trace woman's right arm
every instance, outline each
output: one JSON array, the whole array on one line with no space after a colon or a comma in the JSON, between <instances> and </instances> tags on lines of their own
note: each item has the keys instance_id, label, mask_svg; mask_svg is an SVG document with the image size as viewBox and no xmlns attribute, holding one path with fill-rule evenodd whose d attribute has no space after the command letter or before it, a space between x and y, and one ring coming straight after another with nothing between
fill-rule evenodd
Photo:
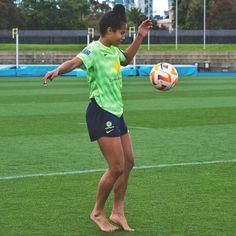
<instances>
[{"instance_id":1,"label":"woman's right arm","mask_svg":"<svg viewBox=\"0 0 236 236\"><path fill-rule=\"evenodd\" d=\"M43 81L44 86L47 86L48 84L48 80L52 80L58 76L60 75L71 71L83 64L82 60L78 57L74 57L73 59L67 61L62 64L57 68L55 70L47 72L48 73L44 76Z\"/></svg>"}]
</instances>

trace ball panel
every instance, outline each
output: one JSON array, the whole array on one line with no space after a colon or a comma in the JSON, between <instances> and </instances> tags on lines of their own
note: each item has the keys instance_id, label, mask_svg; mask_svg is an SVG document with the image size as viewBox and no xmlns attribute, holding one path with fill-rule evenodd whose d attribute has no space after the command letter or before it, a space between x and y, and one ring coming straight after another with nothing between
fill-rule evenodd
<instances>
[{"instance_id":1,"label":"ball panel","mask_svg":"<svg viewBox=\"0 0 236 236\"><path fill-rule=\"evenodd\" d=\"M177 75L177 71L176 70L173 66L171 72L173 75Z\"/></svg>"},{"instance_id":2,"label":"ball panel","mask_svg":"<svg viewBox=\"0 0 236 236\"><path fill-rule=\"evenodd\" d=\"M170 75L166 73L165 76L164 76L160 74L158 74L158 80L160 80L171 83L171 79Z\"/></svg>"},{"instance_id":3,"label":"ball panel","mask_svg":"<svg viewBox=\"0 0 236 236\"><path fill-rule=\"evenodd\" d=\"M150 80L153 85L156 85L155 76L155 70L153 70L152 72L151 70L150 76Z\"/></svg>"}]
</instances>

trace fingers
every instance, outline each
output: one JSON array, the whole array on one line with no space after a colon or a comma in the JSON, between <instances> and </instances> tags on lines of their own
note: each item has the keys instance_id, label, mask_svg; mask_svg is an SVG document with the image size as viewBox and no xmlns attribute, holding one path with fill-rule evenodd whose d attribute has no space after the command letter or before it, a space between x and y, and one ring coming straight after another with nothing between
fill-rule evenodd
<instances>
[{"instance_id":1,"label":"fingers","mask_svg":"<svg viewBox=\"0 0 236 236\"><path fill-rule=\"evenodd\" d=\"M151 28L152 26L152 21L150 19L146 19L143 23L144 25Z\"/></svg>"},{"instance_id":2,"label":"fingers","mask_svg":"<svg viewBox=\"0 0 236 236\"><path fill-rule=\"evenodd\" d=\"M46 72L48 73L44 76L43 81L43 85L46 86L48 85L48 80L52 81L55 76L54 77L54 72L52 71L48 71L50 72Z\"/></svg>"},{"instance_id":3,"label":"fingers","mask_svg":"<svg viewBox=\"0 0 236 236\"><path fill-rule=\"evenodd\" d=\"M147 19L143 21L139 27L140 28L147 29L151 29L152 27L152 21L149 19Z\"/></svg>"}]
</instances>

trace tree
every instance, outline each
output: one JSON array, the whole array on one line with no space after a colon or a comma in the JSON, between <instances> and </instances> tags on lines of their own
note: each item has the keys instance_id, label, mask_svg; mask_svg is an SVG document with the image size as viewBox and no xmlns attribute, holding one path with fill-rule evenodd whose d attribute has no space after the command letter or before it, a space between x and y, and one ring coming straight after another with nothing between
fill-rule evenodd
<instances>
[{"instance_id":1,"label":"tree","mask_svg":"<svg viewBox=\"0 0 236 236\"><path fill-rule=\"evenodd\" d=\"M137 28L140 24L141 22L147 18L141 11L139 8L131 8L131 9L127 11L128 25L131 26L135 26L136 28L137 30Z\"/></svg>"},{"instance_id":2,"label":"tree","mask_svg":"<svg viewBox=\"0 0 236 236\"><path fill-rule=\"evenodd\" d=\"M103 1L101 2L97 0L90 0L90 7L91 13L97 13L99 14L104 13L112 9L111 8L108 4L112 2L108 1Z\"/></svg>"},{"instance_id":3,"label":"tree","mask_svg":"<svg viewBox=\"0 0 236 236\"><path fill-rule=\"evenodd\" d=\"M102 17L104 13L111 10L111 6L112 6L114 2L112 1L103 1L102 3L96 0L90 0L90 12L85 18L86 21L89 27L94 28L96 29L94 30L99 30L99 21L101 17Z\"/></svg>"},{"instance_id":4,"label":"tree","mask_svg":"<svg viewBox=\"0 0 236 236\"><path fill-rule=\"evenodd\" d=\"M59 22L60 22L59 27L65 29L83 29L87 28L87 23L85 20L85 16L87 16L89 12L89 2L86 0L66 0L68 1L63 0L59 0L58 3L59 14L60 16Z\"/></svg>"},{"instance_id":5,"label":"tree","mask_svg":"<svg viewBox=\"0 0 236 236\"><path fill-rule=\"evenodd\" d=\"M210 6L209 12L210 10L209 16L207 20L208 27L212 29L236 29L236 1L234 0L215 0L213 5L212 3Z\"/></svg>"},{"instance_id":6,"label":"tree","mask_svg":"<svg viewBox=\"0 0 236 236\"><path fill-rule=\"evenodd\" d=\"M0 3L0 29L6 29L17 28L15 27L20 28L23 26L24 22L24 17L22 13L19 8L15 5L13 0L1 0Z\"/></svg>"},{"instance_id":7,"label":"tree","mask_svg":"<svg viewBox=\"0 0 236 236\"><path fill-rule=\"evenodd\" d=\"M25 15L26 21L26 27L24 28L31 29L78 29L85 28L88 26L84 20L84 15L88 14L89 8L89 4L88 0L37 0L39 1L31 0L22 0L19 7L21 8Z\"/></svg>"},{"instance_id":8,"label":"tree","mask_svg":"<svg viewBox=\"0 0 236 236\"><path fill-rule=\"evenodd\" d=\"M236 29L236 0L206 0L207 28L209 29ZM204 0L178 0L178 27L181 29L203 29L203 15L204 13L203 7ZM174 13L173 24L175 28L175 12L176 0L174 0L173 5L173 9Z\"/></svg>"}]
</instances>

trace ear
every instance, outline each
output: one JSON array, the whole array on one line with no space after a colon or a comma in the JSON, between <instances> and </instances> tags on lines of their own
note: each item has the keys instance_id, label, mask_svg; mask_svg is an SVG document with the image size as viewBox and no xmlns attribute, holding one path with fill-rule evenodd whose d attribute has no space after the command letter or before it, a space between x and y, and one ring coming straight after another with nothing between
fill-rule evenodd
<instances>
[{"instance_id":1,"label":"ear","mask_svg":"<svg viewBox=\"0 0 236 236\"><path fill-rule=\"evenodd\" d=\"M107 29L107 33L112 33L113 32L112 27L108 27Z\"/></svg>"}]
</instances>

